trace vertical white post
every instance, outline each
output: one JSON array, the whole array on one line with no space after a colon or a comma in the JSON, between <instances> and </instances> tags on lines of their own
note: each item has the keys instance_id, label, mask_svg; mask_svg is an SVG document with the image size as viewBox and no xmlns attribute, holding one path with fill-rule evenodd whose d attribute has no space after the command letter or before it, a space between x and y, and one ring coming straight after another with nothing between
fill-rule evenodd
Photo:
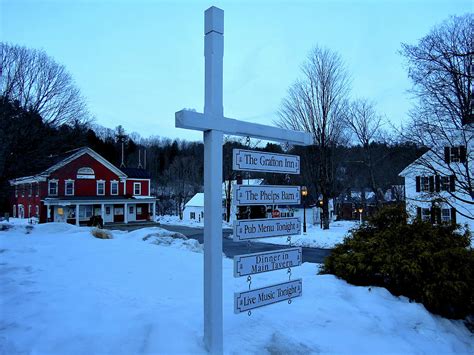
<instances>
[{"instance_id":1,"label":"vertical white post","mask_svg":"<svg viewBox=\"0 0 474 355\"><path fill-rule=\"evenodd\" d=\"M156 204L156 202L153 202L152 205L152 214L151 212L152 217L152 221L155 222Z\"/></svg>"},{"instance_id":2,"label":"vertical white post","mask_svg":"<svg viewBox=\"0 0 474 355\"><path fill-rule=\"evenodd\" d=\"M76 224L77 226L81 225L79 223L79 204L76 204Z\"/></svg>"},{"instance_id":3,"label":"vertical white post","mask_svg":"<svg viewBox=\"0 0 474 355\"><path fill-rule=\"evenodd\" d=\"M223 133L215 130L204 131L204 192L205 196L204 207L205 220L204 225L204 342L207 350L213 354L221 354L223 350L222 266L222 155ZM219 119L223 117L223 43L224 11L218 8L212 7L205 11L205 98L204 115L212 118Z\"/></svg>"},{"instance_id":4,"label":"vertical white post","mask_svg":"<svg viewBox=\"0 0 474 355\"><path fill-rule=\"evenodd\" d=\"M126 202L124 205L124 223L127 224L128 222L128 205Z\"/></svg>"},{"instance_id":5,"label":"vertical white post","mask_svg":"<svg viewBox=\"0 0 474 355\"><path fill-rule=\"evenodd\" d=\"M101 213L102 223L106 224L105 223L105 208L103 202L101 205Z\"/></svg>"}]
</instances>

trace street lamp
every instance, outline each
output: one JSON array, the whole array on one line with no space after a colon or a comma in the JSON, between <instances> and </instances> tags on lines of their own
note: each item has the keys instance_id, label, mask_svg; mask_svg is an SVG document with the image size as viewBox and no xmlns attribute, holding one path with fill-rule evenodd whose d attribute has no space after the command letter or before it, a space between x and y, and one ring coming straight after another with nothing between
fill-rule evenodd
<instances>
[{"instance_id":1,"label":"street lamp","mask_svg":"<svg viewBox=\"0 0 474 355\"><path fill-rule=\"evenodd\" d=\"M358 211L360 215L360 224L362 224L362 217L363 209L361 206L358 210Z\"/></svg>"},{"instance_id":2,"label":"street lamp","mask_svg":"<svg viewBox=\"0 0 474 355\"><path fill-rule=\"evenodd\" d=\"M302 186L301 189L301 194L303 198L303 204L304 214L303 229L303 233L306 234L306 197L308 193L306 186Z\"/></svg>"},{"instance_id":3,"label":"street lamp","mask_svg":"<svg viewBox=\"0 0 474 355\"><path fill-rule=\"evenodd\" d=\"M320 227L322 230L323 226L323 200L319 200L319 202L320 214L319 219L320 217Z\"/></svg>"}]
</instances>

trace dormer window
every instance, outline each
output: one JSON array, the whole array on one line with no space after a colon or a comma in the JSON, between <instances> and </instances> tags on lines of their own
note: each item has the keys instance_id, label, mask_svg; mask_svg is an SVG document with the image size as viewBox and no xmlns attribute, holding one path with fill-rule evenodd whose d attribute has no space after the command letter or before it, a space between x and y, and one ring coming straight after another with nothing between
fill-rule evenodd
<instances>
[{"instance_id":1,"label":"dormer window","mask_svg":"<svg viewBox=\"0 0 474 355\"><path fill-rule=\"evenodd\" d=\"M50 180L48 183L48 194L51 196L57 196L58 194L58 180Z\"/></svg>"},{"instance_id":2,"label":"dormer window","mask_svg":"<svg viewBox=\"0 0 474 355\"><path fill-rule=\"evenodd\" d=\"M136 183L133 184L134 188L134 195L141 195L141 183L134 182Z\"/></svg>"},{"instance_id":3,"label":"dormer window","mask_svg":"<svg viewBox=\"0 0 474 355\"><path fill-rule=\"evenodd\" d=\"M103 180L98 180L97 183L97 195L105 195L105 181Z\"/></svg>"},{"instance_id":4,"label":"dormer window","mask_svg":"<svg viewBox=\"0 0 474 355\"><path fill-rule=\"evenodd\" d=\"M73 196L74 194L74 180L66 180L65 183L65 195L68 196Z\"/></svg>"}]
</instances>

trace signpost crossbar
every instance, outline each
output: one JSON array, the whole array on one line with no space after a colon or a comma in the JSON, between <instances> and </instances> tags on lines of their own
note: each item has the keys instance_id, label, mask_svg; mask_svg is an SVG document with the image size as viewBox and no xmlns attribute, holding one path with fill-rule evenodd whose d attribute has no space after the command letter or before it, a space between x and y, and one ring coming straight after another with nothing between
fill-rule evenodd
<instances>
[{"instance_id":1,"label":"signpost crossbar","mask_svg":"<svg viewBox=\"0 0 474 355\"><path fill-rule=\"evenodd\" d=\"M230 135L249 137L292 144L297 145L308 145L312 143L312 136L308 133L297 131L293 131L276 127L254 123L218 116L212 117L194 111L182 110L175 113L175 127L201 131L217 130Z\"/></svg>"}]
</instances>

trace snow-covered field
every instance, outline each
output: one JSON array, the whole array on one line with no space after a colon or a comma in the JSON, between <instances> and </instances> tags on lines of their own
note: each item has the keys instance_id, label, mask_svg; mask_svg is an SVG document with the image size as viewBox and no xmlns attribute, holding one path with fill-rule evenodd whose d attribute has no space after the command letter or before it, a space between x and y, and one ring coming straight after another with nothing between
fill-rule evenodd
<instances>
[{"instance_id":1,"label":"snow-covered field","mask_svg":"<svg viewBox=\"0 0 474 355\"><path fill-rule=\"evenodd\" d=\"M321 229L320 226L312 225L307 225L307 233L298 235L291 236L291 244L294 246L321 248L333 248L337 244L343 242L344 238L348 234L349 230L359 225L359 223L354 221L337 221L330 224L330 229L326 230ZM283 245L288 244L287 237L276 237L274 238L262 238L258 239L258 242Z\"/></svg>"},{"instance_id":2,"label":"snow-covered field","mask_svg":"<svg viewBox=\"0 0 474 355\"><path fill-rule=\"evenodd\" d=\"M320 248L332 248L337 244L342 242L350 229L358 226L359 222L353 221L338 221L331 223L329 231L321 229L319 225L307 224L307 233L298 235L292 236L291 241L292 245L296 246ZM178 216L173 216L168 215L164 216L158 216L157 221L163 225L175 225L198 228L203 228L203 221L187 220L180 220ZM258 239L258 242L273 244L285 245L288 244L287 237L277 237L273 238L262 238ZM232 223L223 222L223 228L232 228Z\"/></svg>"},{"instance_id":3,"label":"snow-covered field","mask_svg":"<svg viewBox=\"0 0 474 355\"><path fill-rule=\"evenodd\" d=\"M179 216L171 215L166 215L162 216L158 216L156 217L156 221L163 225L173 225L189 227L200 228L204 228L204 220L199 221L197 220L188 220L184 219L180 221ZM232 228L232 223L228 223L224 221L222 223L223 228Z\"/></svg>"},{"instance_id":4,"label":"snow-covered field","mask_svg":"<svg viewBox=\"0 0 474 355\"><path fill-rule=\"evenodd\" d=\"M172 239L170 233L158 228L147 228L128 233L114 231L112 240L100 240L91 236L90 228L51 223L35 226L27 235L25 225L17 224L10 230L0 232L0 354L142 354L203 353L202 247L193 240ZM291 306L285 302L255 310L251 316L233 314L233 292L247 289L246 279L232 277L232 261L224 258L224 353L240 354L261 353L276 354L342 353L353 354L474 354L474 338L460 321L452 321L430 314L422 305L408 302L406 298L398 298L381 288L354 287L329 275L316 275L318 265L306 263L293 270L293 278L303 277L303 296L293 300ZM254 275L252 288L283 281L287 278L286 270Z\"/></svg>"}]
</instances>

